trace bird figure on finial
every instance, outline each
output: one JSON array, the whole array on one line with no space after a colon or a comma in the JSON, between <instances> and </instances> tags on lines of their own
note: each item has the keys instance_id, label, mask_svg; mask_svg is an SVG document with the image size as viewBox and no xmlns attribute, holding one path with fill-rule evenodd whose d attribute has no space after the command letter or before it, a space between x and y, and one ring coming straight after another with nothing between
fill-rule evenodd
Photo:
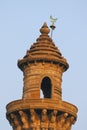
<instances>
[{"instance_id":1,"label":"bird figure on finial","mask_svg":"<svg viewBox=\"0 0 87 130\"><path fill-rule=\"evenodd\" d=\"M53 18L51 14L50 19L51 23L52 21L52 25L54 25L54 24L57 20L57 18Z\"/></svg>"},{"instance_id":2,"label":"bird figure on finial","mask_svg":"<svg viewBox=\"0 0 87 130\"><path fill-rule=\"evenodd\" d=\"M51 29L51 37L52 39L53 30L56 28L54 24L57 20L57 18L53 18L51 14L50 19L50 20L52 24L50 27Z\"/></svg>"}]
</instances>

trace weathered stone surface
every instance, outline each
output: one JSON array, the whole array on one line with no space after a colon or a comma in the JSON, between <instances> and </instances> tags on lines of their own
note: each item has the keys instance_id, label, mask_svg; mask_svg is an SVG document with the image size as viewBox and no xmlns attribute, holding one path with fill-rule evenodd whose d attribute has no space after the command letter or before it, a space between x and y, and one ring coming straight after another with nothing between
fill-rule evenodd
<instances>
[{"instance_id":1,"label":"weathered stone surface","mask_svg":"<svg viewBox=\"0 0 87 130\"><path fill-rule=\"evenodd\" d=\"M14 130L71 130L72 124L74 124L77 118L77 111L78 111L77 107L72 104L69 103L62 100L62 85L61 87L62 81L62 76L63 72L67 70L69 66L66 59L64 58L58 48L57 48L48 34L50 31L45 22L44 24L40 30L41 34L37 40L31 47L27 52L23 59L19 60L18 61L18 66L23 72L24 77L23 82L23 93L22 98L21 100L17 100L10 103L6 106L7 111L6 116L9 122L13 129ZM43 93L43 98L41 98L41 89Z\"/></svg>"}]
</instances>

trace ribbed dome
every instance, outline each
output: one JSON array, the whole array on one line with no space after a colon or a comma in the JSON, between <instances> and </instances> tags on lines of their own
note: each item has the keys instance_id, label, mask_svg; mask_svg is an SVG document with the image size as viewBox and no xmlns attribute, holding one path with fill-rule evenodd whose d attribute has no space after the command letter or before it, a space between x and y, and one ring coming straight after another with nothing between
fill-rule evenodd
<instances>
[{"instance_id":1,"label":"ribbed dome","mask_svg":"<svg viewBox=\"0 0 87 130\"><path fill-rule=\"evenodd\" d=\"M33 44L30 49L30 51L29 49L23 59L18 61L18 65L21 70L23 69L24 63L25 65L28 61L28 63L31 62L29 63L36 61L44 61L55 62L53 63L59 64L64 67L64 71L67 70L67 69L69 66L66 60L62 55L59 50L55 45L52 40L49 36L48 34L50 31L50 30L47 25L45 22L40 30L41 34L37 40L36 39L36 43L33 43Z\"/></svg>"}]
</instances>

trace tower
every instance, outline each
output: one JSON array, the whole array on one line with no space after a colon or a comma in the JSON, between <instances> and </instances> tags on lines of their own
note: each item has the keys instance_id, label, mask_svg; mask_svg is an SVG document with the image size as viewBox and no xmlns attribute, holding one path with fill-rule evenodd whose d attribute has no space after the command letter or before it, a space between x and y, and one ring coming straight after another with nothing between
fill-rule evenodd
<instances>
[{"instance_id":1,"label":"tower","mask_svg":"<svg viewBox=\"0 0 87 130\"><path fill-rule=\"evenodd\" d=\"M26 53L22 60L18 60L18 66L23 72L24 77L23 80L23 93L22 98L21 100L17 100L10 103L6 106L7 111L6 116L9 122L13 129L14 130L71 130L72 123L73 124L74 124L77 118L77 111L78 111L77 107L72 104L69 103L62 100L62 86L61 88L62 80L62 74L67 70L69 66L66 59L64 58L59 50L55 45L53 41L48 34L49 34L50 30L47 25L45 22L40 30L41 34ZM43 98L41 98L41 90L43 94Z\"/></svg>"}]
</instances>

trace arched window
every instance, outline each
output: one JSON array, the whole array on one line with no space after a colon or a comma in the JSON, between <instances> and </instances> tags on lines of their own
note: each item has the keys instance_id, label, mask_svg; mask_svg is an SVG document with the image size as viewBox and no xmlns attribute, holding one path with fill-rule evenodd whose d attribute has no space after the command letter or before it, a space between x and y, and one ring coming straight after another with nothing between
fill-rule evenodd
<instances>
[{"instance_id":1,"label":"arched window","mask_svg":"<svg viewBox=\"0 0 87 130\"><path fill-rule=\"evenodd\" d=\"M51 90L52 92L52 86L51 81L49 77L44 77L41 84L41 89L43 94L43 98L51 98L52 94Z\"/></svg>"}]
</instances>

